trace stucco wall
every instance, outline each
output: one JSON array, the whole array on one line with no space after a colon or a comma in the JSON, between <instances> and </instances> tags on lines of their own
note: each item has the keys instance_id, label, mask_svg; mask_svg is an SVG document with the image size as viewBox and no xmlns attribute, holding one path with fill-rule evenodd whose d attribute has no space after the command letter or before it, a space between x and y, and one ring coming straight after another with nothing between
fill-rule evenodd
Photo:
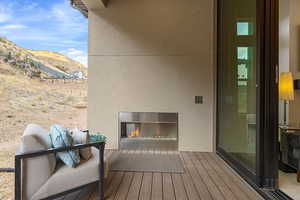
<instances>
[{"instance_id":1,"label":"stucco wall","mask_svg":"<svg viewBox=\"0 0 300 200\"><path fill-rule=\"evenodd\" d=\"M179 149L194 151L213 151L213 138L214 86L213 63L214 54L214 0L113 0L107 9L89 12L89 59L88 126L93 131L102 131L108 138L107 148L118 148L118 112L122 111L143 112L179 112ZM204 96L204 104L198 105L194 104L194 99L196 95Z\"/></svg>"}]
</instances>

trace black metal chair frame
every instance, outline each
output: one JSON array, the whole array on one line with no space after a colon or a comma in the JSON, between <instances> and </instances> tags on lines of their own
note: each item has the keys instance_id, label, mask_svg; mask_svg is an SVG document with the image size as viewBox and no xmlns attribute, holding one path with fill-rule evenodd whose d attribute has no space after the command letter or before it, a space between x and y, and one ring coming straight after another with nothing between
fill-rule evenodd
<instances>
[{"instance_id":1,"label":"black metal chair frame","mask_svg":"<svg viewBox=\"0 0 300 200\"><path fill-rule=\"evenodd\" d=\"M51 149L32 152L20 154L16 154L15 157L15 200L22 200L22 174L21 165L23 160L27 158L30 158L42 156L50 154L55 154L55 153L84 148L93 146L99 149L99 181L94 182L86 184L76 188L74 188L64 192L56 194L46 198L44 198L48 200L57 198L85 187L93 184L98 183L99 189L99 200L104 200L104 154L105 142L89 142L91 143L83 144L79 144L71 146L59 148L53 148Z\"/></svg>"}]
</instances>

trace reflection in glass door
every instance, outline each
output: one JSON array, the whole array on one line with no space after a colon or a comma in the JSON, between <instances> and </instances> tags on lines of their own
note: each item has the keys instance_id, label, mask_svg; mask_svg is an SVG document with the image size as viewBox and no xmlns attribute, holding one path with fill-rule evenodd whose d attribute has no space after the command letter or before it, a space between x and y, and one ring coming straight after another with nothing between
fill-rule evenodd
<instances>
[{"instance_id":1,"label":"reflection in glass door","mask_svg":"<svg viewBox=\"0 0 300 200\"><path fill-rule=\"evenodd\" d=\"M256 87L256 50L257 46L256 33L256 0L249 0L245 1L235 0L227 0L225 1L219 1L219 23L218 57L218 144L218 148L227 153L231 157L247 169L255 174L256 168Z\"/></svg>"}]
</instances>

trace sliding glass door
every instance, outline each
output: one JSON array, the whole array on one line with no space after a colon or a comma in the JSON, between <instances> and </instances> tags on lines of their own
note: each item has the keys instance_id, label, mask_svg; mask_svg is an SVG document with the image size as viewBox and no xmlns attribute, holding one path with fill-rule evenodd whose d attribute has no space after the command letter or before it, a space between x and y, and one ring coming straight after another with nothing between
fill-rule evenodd
<instances>
[{"instance_id":1,"label":"sliding glass door","mask_svg":"<svg viewBox=\"0 0 300 200\"><path fill-rule=\"evenodd\" d=\"M248 0L244 1L238 0L226 0L220 2L221 14L219 23L221 31L221 35L219 46L221 55L219 60L220 66L218 70L218 91L219 95L218 102L218 129L222 134L219 135L218 146L228 153L251 171L255 172L256 168L256 91L256 37L256 0Z\"/></svg>"},{"instance_id":2,"label":"sliding glass door","mask_svg":"<svg viewBox=\"0 0 300 200\"><path fill-rule=\"evenodd\" d=\"M217 108L217 151L221 155L246 176L258 184L262 183L258 178L264 177L264 171L268 167L264 160L276 149L275 145L271 147L266 139L270 139L275 142L276 128L271 130L273 135L268 135L270 130L270 126L273 122L273 127L277 126L275 118L277 114L276 107L274 112L269 111L272 98L275 104L277 96L276 84L276 70L277 58L275 53L277 46L272 44L272 38L276 39L276 10L276 4L277 0L218 0L218 68L217 91L218 95ZM276 162L275 158L270 161Z\"/></svg>"}]
</instances>

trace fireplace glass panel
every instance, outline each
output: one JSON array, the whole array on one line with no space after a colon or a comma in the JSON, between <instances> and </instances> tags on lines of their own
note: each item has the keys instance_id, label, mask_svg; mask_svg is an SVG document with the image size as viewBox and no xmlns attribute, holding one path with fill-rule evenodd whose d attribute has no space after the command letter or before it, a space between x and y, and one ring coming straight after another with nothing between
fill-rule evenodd
<instances>
[{"instance_id":1,"label":"fireplace glass panel","mask_svg":"<svg viewBox=\"0 0 300 200\"><path fill-rule=\"evenodd\" d=\"M127 148L131 149L137 146L140 148L151 148L155 149L159 147L163 149L172 147L173 150L177 150L178 136L178 113L165 113L143 112L119 112L120 130L120 146L122 149Z\"/></svg>"},{"instance_id":2,"label":"fireplace glass panel","mask_svg":"<svg viewBox=\"0 0 300 200\"><path fill-rule=\"evenodd\" d=\"M124 122L126 123L122 123L121 127L122 127L121 137L124 138L158 138L156 139L163 138L176 139L177 137L177 124L175 123L161 123L163 124L157 123L128 123Z\"/></svg>"}]
</instances>

